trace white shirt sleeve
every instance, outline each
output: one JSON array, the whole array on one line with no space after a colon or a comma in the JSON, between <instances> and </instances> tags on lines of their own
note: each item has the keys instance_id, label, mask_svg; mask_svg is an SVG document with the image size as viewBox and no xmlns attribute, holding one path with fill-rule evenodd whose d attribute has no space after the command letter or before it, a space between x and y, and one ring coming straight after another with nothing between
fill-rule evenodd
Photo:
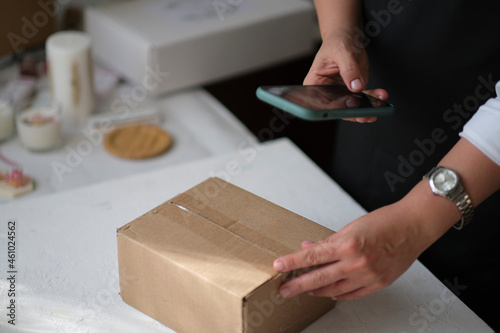
<instances>
[{"instance_id":1,"label":"white shirt sleeve","mask_svg":"<svg viewBox=\"0 0 500 333\"><path fill-rule=\"evenodd\" d=\"M460 136L465 138L478 148L482 152L497 164L500 165L500 80L496 85L496 91L497 97L489 99L485 104L481 106L474 116L467 122Z\"/></svg>"}]
</instances>

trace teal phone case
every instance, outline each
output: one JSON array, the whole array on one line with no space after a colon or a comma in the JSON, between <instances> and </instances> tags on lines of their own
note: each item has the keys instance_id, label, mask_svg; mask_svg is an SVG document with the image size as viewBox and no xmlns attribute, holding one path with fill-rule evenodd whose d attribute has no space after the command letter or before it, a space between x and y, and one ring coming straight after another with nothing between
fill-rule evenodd
<instances>
[{"instance_id":1,"label":"teal phone case","mask_svg":"<svg viewBox=\"0 0 500 333\"><path fill-rule=\"evenodd\" d=\"M257 97L261 100L273 106L304 120L315 121L360 117L387 116L394 113L394 106L388 103L388 106L372 108L356 108L348 109L350 108L327 110L329 109L321 110L314 110L303 107L288 100L273 94L263 89L263 87L259 87L256 92Z\"/></svg>"}]
</instances>

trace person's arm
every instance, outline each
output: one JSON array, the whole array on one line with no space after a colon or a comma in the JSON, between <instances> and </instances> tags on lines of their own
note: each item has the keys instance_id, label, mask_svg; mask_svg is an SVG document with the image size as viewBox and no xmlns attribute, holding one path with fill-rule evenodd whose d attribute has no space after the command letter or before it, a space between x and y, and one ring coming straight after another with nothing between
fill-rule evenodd
<instances>
[{"instance_id":1,"label":"person's arm","mask_svg":"<svg viewBox=\"0 0 500 333\"><path fill-rule=\"evenodd\" d=\"M368 80L368 61L362 45L355 45L355 41L356 33L360 31L361 23L361 13L362 5L361 0L315 0L315 4L323 43L309 72L304 81L304 84L329 84L337 82L336 76L340 75L346 85L353 91L359 92L365 88Z\"/></svg>"},{"instance_id":2,"label":"person's arm","mask_svg":"<svg viewBox=\"0 0 500 333\"><path fill-rule=\"evenodd\" d=\"M404 198L397 202L374 211L348 224L337 233L318 243L302 242L303 250L277 259L274 264L276 271L286 271L321 265L316 269L284 284L279 291L283 297L290 297L302 292L308 292L317 296L326 296L344 300L356 299L373 293L389 285L403 273L417 258L423 251L439 238L461 218L458 208L453 202L432 193L427 179L420 181ZM484 104L465 126L460 140L438 165L447 167L455 171L460 177L464 187L475 207L500 188L500 96ZM500 81L497 85L497 95L500 95ZM459 232L468 232L466 228Z\"/></svg>"},{"instance_id":3,"label":"person's arm","mask_svg":"<svg viewBox=\"0 0 500 333\"><path fill-rule=\"evenodd\" d=\"M323 41L340 35L354 37L355 32L362 26L361 17L361 13L362 5L361 0L314 0L320 27L320 31Z\"/></svg>"},{"instance_id":4,"label":"person's arm","mask_svg":"<svg viewBox=\"0 0 500 333\"><path fill-rule=\"evenodd\" d=\"M500 189L500 167L470 142L466 139L462 138L444 158L440 162L438 165L447 167L453 170L459 175L466 190L472 201L473 207L477 206L493 193ZM427 179L420 181L409 194L402 199L402 203L415 215L420 215L420 219L424 222L425 229L428 230L429 238L432 242L436 240L458 221L461 216L455 204L449 200L433 194L431 191L428 180ZM427 211L427 207L431 208L431 211ZM500 139L500 134L497 139ZM462 232L467 232L466 229Z\"/></svg>"},{"instance_id":5,"label":"person's arm","mask_svg":"<svg viewBox=\"0 0 500 333\"><path fill-rule=\"evenodd\" d=\"M453 202L432 193L427 180L422 180L401 200L396 203L371 212L352 222L325 240L317 243L303 242L303 250L277 259L273 267L278 271L288 271L308 267L322 266L284 284L280 289L281 295L286 298L305 292L318 296L326 296L341 300L351 300L366 296L389 285L408 269L421 253L440 237L460 219L459 210ZM457 172L461 178L465 188L475 207L500 187L500 167L467 140L462 138L439 164Z\"/></svg>"}]
</instances>

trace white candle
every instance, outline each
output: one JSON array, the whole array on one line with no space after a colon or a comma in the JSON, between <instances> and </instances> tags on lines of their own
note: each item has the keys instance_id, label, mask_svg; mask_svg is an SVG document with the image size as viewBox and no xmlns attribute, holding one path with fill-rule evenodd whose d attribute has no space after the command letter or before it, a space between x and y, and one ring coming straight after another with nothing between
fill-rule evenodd
<instances>
[{"instance_id":1,"label":"white candle","mask_svg":"<svg viewBox=\"0 0 500 333\"><path fill-rule=\"evenodd\" d=\"M93 69L91 55L91 43L89 35L83 32L73 31L64 31L55 33L48 38L46 44L46 49L49 66L49 75L51 83L51 88L52 100L61 106L63 123L71 125L82 125L88 116L93 111L94 105L93 78Z\"/></svg>"},{"instance_id":2,"label":"white candle","mask_svg":"<svg viewBox=\"0 0 500 333\"><path fill-rule=\"evenodd\" d=\"M61 135L61 129L59 116L56 108L44 107L35 107L22 112L17 118L17 129L20 140L27 149L35 151L41 151L48 150L55 147L60 143Z\"/></svg>"},{"instance_id":3,"label":"white candle","mask_svg":"<svg viewBox=\"0 0 500 333\"><path fill-rule=\"evenodd\" d=\"M8 103L0 100L0 142L4 141L10 138L13 133L14 129L14 114L12 106Z\"/></svg>"}]
</instances>

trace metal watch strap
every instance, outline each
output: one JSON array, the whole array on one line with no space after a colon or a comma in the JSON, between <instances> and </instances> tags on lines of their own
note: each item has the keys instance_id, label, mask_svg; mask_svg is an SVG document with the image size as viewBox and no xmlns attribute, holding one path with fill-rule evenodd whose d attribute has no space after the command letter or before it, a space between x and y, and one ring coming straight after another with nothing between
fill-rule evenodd
<instances>
[{"instance_id":1,"label":"metal watch strap","mask_svg":"<svg viewBox=\"0 0 500 333\"><path fill-rule=\"evenodd\" d=\"M459 210L461 215L461 219L453 226L456 230L460 230L471 222L473 218L473 209L472 202L469 196L466 192L459 177L459 184L461 189L451 197L446 198L454 202ZM430 179L430 177L437 169L443 167L433 167L430 171L425 174L423 178L427 178Z\"/></svg>"},{"instance_id":2,"label":"metal watch strap","mask_svg":"<svg viewBox=\"0 0 500 333\"><path fill-rule=\"evenodd\" d=\"M461 193L456 199L456 201L454 201L458 208L462 216L460 221L456 223L453 227L458 230L460 230L471 222L473 218L473 211L472 202L469 196L465 191L464 188Z\"/></svg>"}]
</instances>

